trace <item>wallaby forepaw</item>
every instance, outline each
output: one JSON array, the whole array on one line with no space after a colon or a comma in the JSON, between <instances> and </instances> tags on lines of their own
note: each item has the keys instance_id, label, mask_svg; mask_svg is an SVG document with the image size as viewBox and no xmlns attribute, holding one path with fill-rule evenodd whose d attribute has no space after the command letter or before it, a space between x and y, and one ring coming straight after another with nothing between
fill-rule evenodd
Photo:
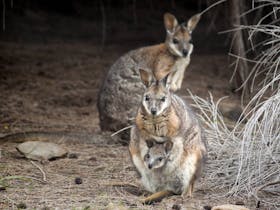
<instances>
[{"instance_id":1,"label":"wallaby forepaw","mask_svg":"<svg viewBox=\"0 0 280 210\"><path fill-rule=\"evenodd\" d=\"M178 90L179 88L177 85L173 83L174 84L170 84L170 90L174 91L174 92Z\"/></svg>"}]
</instances>

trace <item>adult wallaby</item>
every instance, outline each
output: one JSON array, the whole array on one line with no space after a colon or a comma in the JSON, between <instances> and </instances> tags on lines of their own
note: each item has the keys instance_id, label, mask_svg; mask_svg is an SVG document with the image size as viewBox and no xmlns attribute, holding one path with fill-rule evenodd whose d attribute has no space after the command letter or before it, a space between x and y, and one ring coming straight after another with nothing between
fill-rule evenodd
<instances>
[{"instance_id":1,"label":"adult wallaby","mask_svg":"<svg viewBox=\"0 0 280 210\"><path fill-rule=\"evenodd\" d=\"M160 44L141 48L129 52L117 60L112 66L107 74L99 93L98 106L101 129L115 131L132 124L134 118L142 95L144 91L144 87L139 77L139 67L154 73L156 79L161 80L168 72L170 75L167 83L171 90L175 91L181 88L185 70L189 64L190 60L190 56L193 50L193 45L191 42L191 35L200 19L200 14L194 15L186 22L179 24L176 17L169 13L164 14L164 23L166 31L166 38L165 42Z\"/></svg>"},{"instance_id":2,"label":"adult wallaby","mask_svg":"<svg viewBox=\"0 0 280 210\"><path fill-rule=\"evenodd\" d=\"M129 147L130 154L133 162L141 176L141 180L144 187L150 192L155 193L143 201L145 203L154 201L171 194L180 194L184 195L187 191L190 196L192 193L194 183L200 173L204 158L206 154L206 148L203 140L200 126L194 114L182 99L170 91L167 83L169 75L160 80L156 79L150 71L140 70L140 75L142 80L146 87L146 89L143 95L142 102L137 114L135 122L135 126L131 129L131 137ZM147 157L155 159L150 152L152 146L149 146L150 139L157 143L152 145L157 148L161 144L169 140L172 144L167 147L164 162L160 167L147 166Z\"/></svg>"}]
</instances>

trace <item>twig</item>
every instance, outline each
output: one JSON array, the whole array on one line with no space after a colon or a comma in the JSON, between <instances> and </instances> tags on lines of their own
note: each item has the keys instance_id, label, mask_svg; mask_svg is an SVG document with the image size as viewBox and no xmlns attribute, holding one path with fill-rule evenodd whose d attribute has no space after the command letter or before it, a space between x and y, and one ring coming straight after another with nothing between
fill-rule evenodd
<instances>
[{"instance_id":1,"label":"twig","mask_svg":"<svg viewBox=\"0 0 280 210\"><path fill-rule=\"evenodd\" d=\"M30 161L31 163L32 164L39 169L42 174L43 178L43 181L46 182L47 181L45 172L44 172L42 168L33 161L32 160Z\"/></svg>"},{"instance_id":2,"label":"twig","mask_svg":"<svg viewBox=\"0 0 280 210\"><path fill-rule=\"evenodd\" d=\"M124 131L133 127L132 125L125 127L119 130L112 134L111 133L111 137L112 137Z\"/></svg>"},{"instance_id":3,"label":"twig","mask_svg":"<svg viewBox=\"0 0 280 210\"><path fill-rule=\"evenodd\" d=\"M104 183L105 186L109 186L122 187L129 187L138 188L140 187L136 185L128 182L111 182L107 183Z\"/></svg>"},{"instance_id":4,"label":"twig","mask_svg":"<svg viewBox=\"0 0 280 210\"><path fill-rule=\"evenodd\" d=\"M280 180L276 180L278 181L269 182L263 185L256 190L256 194L257 193L262 190L266 187L273 185L275 185L280 184Z\"/></svg>"},{"instance_id":5,"label":"twig","mask_svg":"<svg viewBox=\"0 0 280 210\"><path fill-rule=\"evenodd\" d=\"M200 15L202 15L212 8L218 5L219 4L223 3L224 2L228 0L221 0L217 2L216 2L205 9L201 12L200 11Z\"/></svg>"}]
</instances>

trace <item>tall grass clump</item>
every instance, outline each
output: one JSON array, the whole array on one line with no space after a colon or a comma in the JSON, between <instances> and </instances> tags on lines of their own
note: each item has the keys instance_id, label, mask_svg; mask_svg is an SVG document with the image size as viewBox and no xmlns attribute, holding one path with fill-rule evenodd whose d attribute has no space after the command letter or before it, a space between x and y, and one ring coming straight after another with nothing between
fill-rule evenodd
<instances>
[{"instance_id":1,"label":"tall grass clump","mask_svg":"<svg viewBox=\"0 0 280 210\"><path fill-rule=\"evenodd\" d=\"M254 24L242 25L236 26L236 30L247 31L247 39L250 44L250 49L247 49L247 60L253 64L249 76L246 80L244 86L249 87L252 94L252 98L245 108L243 115L245 117L238 122L233 130L228 129L221 115L218 110L218 103L214 103L213 99L205 100L198 97L192 96L196 106L200 111L200 117L202 121L206 126L205 135L209 145L209 159L205 170L208 184L210 189L217 190L217 192L226 191L226 193L222 195L242 197L246 196L250 197L274 207L280 207L280 101L280 71L279 67L280 61L280 2L277 0L253 0L251 6L252 8L240 16L249 15L253 13L256 19ZM237 60L243 59L236 54ZM252 54L255 58L248 60Z\"/></svg>"}]
</instances>

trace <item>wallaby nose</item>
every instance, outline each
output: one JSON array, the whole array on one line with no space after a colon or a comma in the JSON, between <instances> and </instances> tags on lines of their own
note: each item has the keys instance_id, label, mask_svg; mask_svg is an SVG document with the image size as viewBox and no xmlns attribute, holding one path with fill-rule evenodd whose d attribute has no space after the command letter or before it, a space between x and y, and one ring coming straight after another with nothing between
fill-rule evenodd
<instances>
[{"instance_id":1,"label":"wallaby nose","mask_svg":"<svg viewBox=\"0 0 280 210\"><path fill-rule=\"evenodd\" d=\"M148 164L148 168L151 169L152 168L152 164Z\"/></svg>"},{"instance_id":2,"label":"wallaby nose","mask_svg":"<svg viewBox=\"0 0 280 210\"><path fill-rule=\"evenodd\" d=\"M156 115L157 111L156 108L151 108L151 111L152 115Z\"/></svg>"},{"instance_id":3,"label":"wallaby nose","mask_svg":"<svg viewBox=\"0 0 280 210\"><path fill-rule=\"evenodd\" d=\"M186 57L188 54L188 50L187 49L183 49L182 52L184 57Z\"/></svg>"}]
</instances>

